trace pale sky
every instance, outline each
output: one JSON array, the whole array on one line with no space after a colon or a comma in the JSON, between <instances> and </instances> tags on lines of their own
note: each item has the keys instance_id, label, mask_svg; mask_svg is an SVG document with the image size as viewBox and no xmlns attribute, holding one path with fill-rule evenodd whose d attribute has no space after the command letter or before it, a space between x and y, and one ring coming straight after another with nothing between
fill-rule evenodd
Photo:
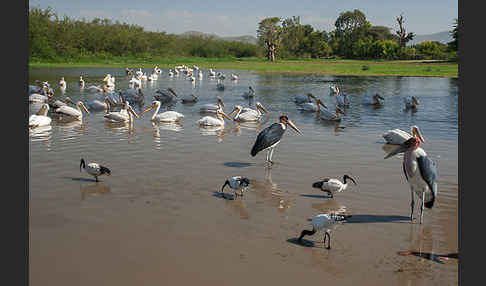
<instances>
[{"instance_id":1,"label":"pale sky","mask_svg":"<svg viewBox=\"0 0 486 286\"><path fill-rule=\"evenodd\" d=\"M300 16L301 24L309 24L318 30L331 31L335 29L334 24L340 13L357 9L363 12L372 25L389 26L394 31L399 28L395 18L403 13L405 21L404 25L407 31L420 35L429 34L452 30L453 19L458 17L458 2L449 0L414 0L404 1L390 0L386 1L368 0L347 0L331 1L325 0L317 1L303 0L295 1L283 0L257 1L253 0L239 1L187 0L183 1L151 0L102 0L65 1L57 0L29 0L29 7L51 8L60 17L67 16L72 19L83 20L90 20L97 17L138 25L149 31L162 31L172 34L178 34L188 31L196 31L223 36L237 36L250 35L255 36L259 21L268 17L275 17L288 18L294 16Z\"/></svg>"}]
</instances>

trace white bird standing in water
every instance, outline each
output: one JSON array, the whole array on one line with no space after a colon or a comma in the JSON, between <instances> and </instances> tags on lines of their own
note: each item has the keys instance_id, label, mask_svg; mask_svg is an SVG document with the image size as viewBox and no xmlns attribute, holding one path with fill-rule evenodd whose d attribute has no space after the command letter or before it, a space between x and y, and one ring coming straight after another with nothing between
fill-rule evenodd
<instances>
[{"instance_id":1,"label":"white bird standing in water","mask_svg":"<svg viewBox=\"0 0 486 286\"><path fill-rule=\"evenodd\" d=\"M49 109L49 105L47 104L43 104L39 111L36 114L32 114L29 118L29 129L38 127L47 126L51 124L52 119L49 117L47 115Z\"/></svg>"},{"instance_id":2,"label":"white bird standing in water","mask_svg":"<svg viewBox=\"0 0 486 286\"><path fill-rule=\"evenodd\" d=\"M324 238L323 242L325 246L326 238L327 237L329 238L327 250L331 248L330 243L330 239L331 241L330 235L331 229L336 222L345 220L352 216L348 215L342 215L331 213L329 214L320 214L314 217L311 222L313 227L313 230L303 230L299 238L298 237L298 242L301 243L304 236L309 236L313 235L317 232L320 231L324 232Z\"/></svg>"},{"instance_id":3,"label":"white bird standing in water","mask_svg":"<svg viewBox=\"0 0 486 286\"><path fill-rule=\"evenodd\" d=\"M232 177L227 179L221 189L221 192L224 198L226 198L224 193L224 189L227 185L231 188L234 193L235 197L236 196L238 195L243 196L243 191L247 188L250 183L249 179L241 176L234 176Z\"/></svg>"},{"instance_id":4,"label":"white bird standing in water","mask_svg":"<svg viewBox=\"0 0 486 286\"><path fill-rule=\"evenodd\" d=\"M312 187L320 189L322 191L327 192L330 196L332 199L335 192L341 192L345 190L348 186L347 179L351 180L355 185L357 185L356 184L355 180L346 174L343 177L343 182L339 181L338 179L332 178L326 178L320 181L313 183Z\"/></svg>"},{"instance_id":5,"label":"white bird standing in water","mask_svg":"<svg viewBox=\"0 0 486 286\"><path fill-rule=\"evenodd\" d=\"M98 177L102 175L111 175L111 173L110 169L101 165L97 163L92 162L87 164L83 158L81 158L80 165L80 172L84 169L85 169L87 173L95 177L96 182L98 182Z\"/></svg>"},{"instance_id":6,"label":"white bird standing in water","mask_svg":"<svg viewBox=\"0 0 486 286\"><path fill-rule=\"evenodd\" d=\"M65 90L67 86L66 81L65 82L64 78L63 76L59 82L59 86L61 90Z\"/></svg>"},{"instance_id":7,"label":"white bird standing in water","mask_svg":"<svg viewBox=\"0 0 486 286\"><path fill-rule=\"evenodd\" d=\"M385 140L387 144L392 144L399 145L403 143L412 137L422 136L421 132L418 126L414 125L410 127L411 131L411 133L410 134L405 131L398 129L389 130L383 134L382 135L382 136Z\"/></svg>"},{"instance_id":8,"label":"white bird standing in water","mask_svg":"<svg viewBox=\"0 0 486 286\"><path fill-rule=\"evenodd\" d=\"M424 141L421 135L417 137L412 137L400 145L386 156L385 159L389 158L400 153L404 153L403 162L403 172L409 184L411 192L411 212L410 219L413 220L414 203L414 193L421 199L420 214L420 224L423 220L423 213L424 207L428 208L432 208L437 197L438 190L437 187L437 172L435 164L427 155L425 151L421 148L419 148L420 143Z\"/></svg>"},{"instance_id":9,"label":"white bird standing in water","mask_svg":"<svg viewBox=\"0 0 486 286\"><path fill-rule=\"evenodd\" d=\"M184 115L175 111L168 111L160 113L158 113L161 106L161 102L159 101L153 101L151 105L144 110L139 116L141 116L145 113L155 108L155 110L151 118L151 121L158 122L177 122L184 118Z\"/></svg>"}]
</instances>

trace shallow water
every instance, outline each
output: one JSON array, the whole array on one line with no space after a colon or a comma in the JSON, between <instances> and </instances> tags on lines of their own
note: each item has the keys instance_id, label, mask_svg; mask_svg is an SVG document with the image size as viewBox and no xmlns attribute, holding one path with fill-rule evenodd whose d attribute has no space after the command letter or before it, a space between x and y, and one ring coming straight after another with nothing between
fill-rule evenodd
<instances>
[{"instance_id":1,"label":"shallow water","mask_svg":"<svg viewBox=\"0 0 486 286\"><path fill-rule=\"evenodd\" d=\"M197 104L185 105L178 102L173 109L186 115L180 125L151 124L151 111L130 125L105 124L102 112L92 112L79 123L61 124L53 120L52 128L30 134L30 241L29 252L31 285L85 285L89 283L127 285L158 285L166 283L228 283L240 285L251 283L289 284L328 281L340 286L359 281L359 285L427 285L431 282L452 285L458 284L457 258L442 263L419 256L399 256L397 252L407 250L436 254L458 253L458 89L456 79L405 77L349 77L265 74L226 70L225 75L237 72L240 78L237 82L226 79L224 92L215 90L217 81L205 77L193 84L182 76L169 78L165 69L157 81L144 83L145 103L134 108L138 114L151 103L156 90L171 87L179 94L193 93L199 97ZM408 131L411 125L418 125L427 141L422 146L439 167L439 197L434 209L425 209L424 224L410 223L410 190L402 172L401 157L383 159L389 149L383 145L382 133L389 129L400 128ZM123 69L92 68L58 69L30 69L30 83L37 79L50 81L58 98L66 96L86 102L103 97L82 91L77 83L81 74L87 85L100 84L107 72L115 76L117 89L128 89L128 80ZM270 112L261 124L239 124L227 121L224 129L213 131L200 128L196 122L200 117L199 105L215 102L218 95L223 98L226 113L230 112L235 104L248 105L249 101L241 97L252 85L256 97ZM351 96L351 104L340 124L319 122L314 115L300 112L292 101L295 94L311 92L332 108L335 100L329 94L329 84L339 84L340 90ZM304 135L288 130L274 153L276 164L270 169L266 168L264 151L253 158L248 153L259 131L277 120L280 113L286 113ZM332 248L328 251L322 244L322 233L308 238L304 246L294 242L302 229L311 227L308 219L317 214L331 211L343 211L353 215L347 223L339 224L332 233ZM311 187L312 183L325 177L341 177L347 172L359 184L331 198ZM218 193L226 177L240 175L250 178L251 186L241 199L226 200ZM99 183L79 168L80 158L100 163L112 169L112 176L101 177ZM386 98L382 109L361 105L363 95L376 92ZM417 112L404 111L403 97L416 95L421 101ZM68 85L64 95L56 86L63 75ZM38 107L30 105L32 114Z\"/></svg>"}]
</instances>

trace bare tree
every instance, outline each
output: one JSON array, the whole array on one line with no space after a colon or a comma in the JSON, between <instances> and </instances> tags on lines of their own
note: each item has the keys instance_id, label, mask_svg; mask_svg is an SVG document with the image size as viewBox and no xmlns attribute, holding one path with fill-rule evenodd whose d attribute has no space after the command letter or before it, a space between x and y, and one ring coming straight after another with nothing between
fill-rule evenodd
<instances>
[{"instance_id":1,"label":"bare tree","mask_svg":"<svg viewBox=\"0 0 486 286\"><path fill-rule=\"evenodd\" d=\"M402 13L400 16L396 18L397 21L399 25L400 30L396 31L396 32L399 37L399 43L401 48L405 47L406 43L409 41L413 40L413 39L415 35L413 32L409 32L407 35L405 28L403 26L404 21Z\"/></svg>"},{"instance_id":2,"label":"bare tree","mask_svg":"<svg viewBox=\"0 0 486 286\"><path fill-rule=\"evenodd\" d=\"M281 27L277 24L282 20L278 17L273 17L271 18L265 18L259 23L259 27L257 31L258 38L261 45L263 45L267 52L267 56L268 60L275 62L276 53L281 36Z\"/></svg>"}]
</instances>

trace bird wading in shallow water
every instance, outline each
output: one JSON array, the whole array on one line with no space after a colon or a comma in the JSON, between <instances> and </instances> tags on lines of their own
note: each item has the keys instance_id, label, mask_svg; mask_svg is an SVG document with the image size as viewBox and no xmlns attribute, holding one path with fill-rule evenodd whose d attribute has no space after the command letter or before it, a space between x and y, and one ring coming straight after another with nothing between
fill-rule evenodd
<instances>
[{"instance_id":1,"label":"bird wading in shallow water","mask_svg":"<svg viewBox=\"0 0 486 286\"><path fill-rule=\"evenodd\" d=\"M280 142L288 126L292 128L301 135L302 133L289 118L285 115L281 115L279 118L279 123L274 123L261 131L258 135L256 140L251 150L251 154L254 158L258 153L263 150L267 150L267 156L266 161L272 164L274 163L272 160L273 153L276 147Z\"/></svg>"},{"instance_id":2,"label":"bird wading in shallow water","mask_svg":"<svg viewBox=\"0 0 486 286\"><path fill-rule=\"evenodd\" d=\"M352 216L350 215L340 215L331 213L329 214L320 214L314 217L311 222L313 227L313 230L303 230L297 241L302 244L302 238L305 236L313 236L316 232L320 231L324 232L324 238L323 243L325 244L327 236L329 238L327 250L331 248L330 243L331 240L330 235L331 227L338 221L343 221Z\"/></svg>"},{"instance_id":3,"label":"bird wading in shallow water","mask_svg":"<svg viewBox=\"0 0 486 286\"><path fill-rule=\"evenodd\" d=\"M320 181L313 183L312 187L314 188L318 188L322 191L327 192L331 197L332 198L334 193L337 192L341 192L345 190L348 186L347 179L351 180L356 186L356 183L354 179L349 176L345 174L343 177L343 181L342 182L337 179L333 178L326 178Z\"/></svg>"},{"instance_id":4,"label":"bird wading in shallow water","mask_svg":"<svg viewBox=\"0 0 486 286\"><path fill-rule=\"evenodd\" d=\"M81 157L80 166L80 172L84 169L85 169L87 173L95 177L96 182L98 182L98 176L105 175L111 175L111 173L110 169L99 164L94 162L86 164L85 160Z\"/></svg>"},{"instance_id":5,"label":"bird wading in shallow water","mask_svg":"<svg viewBox=\"0 0 486 286\"><path fill-rule=\"evenodd\" d=\"M413 220L414 203L414 192L421 200L420 224L423 222L423 213L424 207L429 209L433 207L438 193L437 184L437 172L435 164L427 155L423 149L419 147L420 142L424 140L420 137L412 137L403 143L385 157L386 159L400 153L404 153L403 162L403 169L405 177L410 185L411 195L411 212L410 219Z\"/></svg>"},{"instance_id":6,"label":"bird wading in shallow water","mask_svg":"<svg viewBox=\"0 0 486 286\"><path fill-rule=\"evenodd\" d=\"M232 177L227 179L221 189L221 192L224 198L226 198L224 193L224 189L227 185L228 186L233 190L235 196L239 196L237 195L243 196L243 191L247 188L250 183L249 179L239 176L234 176Z\"/></svg>"}]
</instances>

